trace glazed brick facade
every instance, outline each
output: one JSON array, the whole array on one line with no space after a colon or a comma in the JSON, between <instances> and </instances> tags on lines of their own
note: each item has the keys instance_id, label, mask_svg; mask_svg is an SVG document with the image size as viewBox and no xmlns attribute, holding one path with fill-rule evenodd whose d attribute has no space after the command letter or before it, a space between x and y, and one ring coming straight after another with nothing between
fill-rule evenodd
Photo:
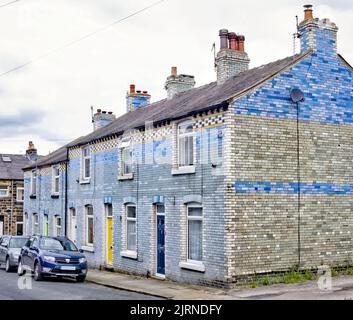
<instances>
[{"instance_id":1,"label":"glazed brick facade","mask_svg":"<svg viewBox=\"0 0 353 320\"><path fill-rule=\"evenodd\" d=\"M352 236L353 230L352 207L353 180L352 161L353 137L353 106L352 69L336 54L336 27L326 20L318 21L310 29L302 26L303 48L312 50L310 55L284 72L271 79L265 84L235 100L231 105L232 123L231 153L233 153L231 178L227 179L230 187L227 197L227 209L230 219L229 226L232 231L230 248L229 275L232 282L236 282L239 277L250 274L283 271L298 266L305 268L314 268L321 264L342 265L352 262ZM304 91L304 100L297 104L290 100L290 92L294 87Z\"/></svg>"},{"instance_id":2,"label":"glazed brick facade","mask_svg":"<svg viewBox=\"0 0 353 320\"><path fill-rule=\"evenodd\" d=\"M25 201L23 211L25 234L30 235L34 234L34 215L38 213L39 221L39 234L46 234L45 218L47 215L48 223L48 235L52 236L57 235L56 228L56 222L55 218L59 216L62 218L61 234L64 235L65 231L65 191L66 167L65 163L54 165L54 166L58 166L60 170L59 189L59 193L56 195L53 194L52 189L53 180L52 175L53 166L47 166L39 168L37 168L37 180L36 195L31 195L31 187L32 171L30 170L25 171L24 176L25 195L24 193Z\"/></svg>"}]
</instances>

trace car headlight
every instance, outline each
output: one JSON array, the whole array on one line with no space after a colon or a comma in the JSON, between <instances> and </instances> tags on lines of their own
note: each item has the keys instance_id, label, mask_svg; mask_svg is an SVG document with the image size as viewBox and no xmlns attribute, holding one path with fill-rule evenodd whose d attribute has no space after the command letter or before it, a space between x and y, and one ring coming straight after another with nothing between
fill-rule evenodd
<instances>
[{"instance_id":1,"label":"car headlight","mask_svg":"<svg viewBox=\"0 0 353 320\"><path fill-rule=\"evenodd\" d=\"M49 256L45 256L42 258L46 261L51 262L55 262L55 257Z\"/></svg>"},{"instance_id":2,"label":"car headlight","mask_svg":"<svg viewBox=\"0 0 353 320\"><path fill-rule=\"evenodd\" d=\"M85 257L83 257L79 259L79 263L85 263L87 261Z\"/></svg>"}]
</instances>

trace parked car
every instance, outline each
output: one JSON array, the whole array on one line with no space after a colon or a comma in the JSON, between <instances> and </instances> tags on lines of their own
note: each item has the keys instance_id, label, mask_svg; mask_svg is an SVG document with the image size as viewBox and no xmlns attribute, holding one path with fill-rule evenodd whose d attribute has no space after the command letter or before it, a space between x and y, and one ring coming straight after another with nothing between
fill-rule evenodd
<instances>
[{"instance_id":1,"label":"parked car","mask_svg":"<svg viewBox=\"0 0 353 320\"><path fill-rule=\"evenodd\" d=\"M0 240L0 264L5 264L5 268L6 272L10 272L18 266L18 261L21 250L21 249L27 241L28 241L29 237L21 236L3 236Z\"/></svg>"},{"instance_id":2,"label":"parked car","mask_svg":"<svg viewBox=\"0 0 353 320\"><path fill-rule=\"evenodd\" d=\"M79 282L84 282L87 274L87 261L81 249L80 251L72 241L65 237L33 236L32 235L21 250L18 267L18 275L21 276L27 271L34 273L34 278L37 282L41 280L46 276L69 277L74 277Z\"/></svg>"}]
</instances>

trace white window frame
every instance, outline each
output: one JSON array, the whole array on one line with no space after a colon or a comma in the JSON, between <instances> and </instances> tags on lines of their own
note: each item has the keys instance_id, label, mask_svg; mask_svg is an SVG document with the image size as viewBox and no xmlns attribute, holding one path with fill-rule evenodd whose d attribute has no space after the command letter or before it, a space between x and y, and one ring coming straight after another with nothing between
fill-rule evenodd
<instances>
[{"instance_id":1,"label":"white window frame","mask_svg":"<svg viewBox=\"0 0 353 320\"><path fill-rule=\"evenodd\" d=\"M31 183L30 187L31 193L32 196L36 196L37 190L37 171L35 168L33 171L32 169L31 176Z\"/></svg>"},{"instance_id":2,"label":"white window frame","mask_svg":"<svg viewBox=\"0 0 353 320\"><path fill-rule=\"evenodd\" d=\"M55 226L54 224L55 230L55 235L58 236L62 236L62 220L63 220L61 216L57 215L54 217L55 221ZM60 224L59 222L60 220Z\"/></svg>"},{"instance_id":3,"label":"white window frame","mask_svg":"<svg viewBox=\"0 0 353 320\"><path fill-rule=\"evenodd\" d=\"M37 213L33 213L32 218L33 219L32 224L32 231L33 235L37 234L38 235L40 231L39 222L39 214Z\"/></svg>"},{"instance_id":4,"label":"white window frame","mask_svg":"<svg viewBox=\"0 0 353 320\"><path fill-rule=\"evenodd\" d=\"M5 185L1 185L1 187L5 187L6 188L1 188L1 190L5 190L6 193L2 194L0 192L0 198L4 198L9 197L9 186Z\"/></svg>"},{"instance_id":5,"label":"white window frame","mask_svg":"<svg viewBox=\"0 0 353 320\"><path fill-rule=\"evenodd\" d=\"M25 202L24 201L24 187L17 187L16 190L16 202L21 203ZM22 199L19 198L19 191L22 191Z\"/></svg>"},{"instance_id":6,"label":"white window frame","mask_svg":"<svg viewBox=\"0 0 353 320\"><path fill-rule=\"evenodd\" d=\"M137 206L134 204L127 204L125 207L125 228L126 246L126 251L131 252L137 252ZM135 248L133 249L129 249L128 224L128 222L134 222L135 224ZM128 208L129 208L131 207L135 208L135 217L128 217Z\"/></svg>"},{"instance_id":7,"label":"white window frame","mask_svg":"<svg viewBox=\"0 0 353 320\"><path fill-rule=\"evenodd\" d=\"M119 172L118 179L121 180L126 180L133 179L133 152L131 143L131 139L130 137L126 137L121 140L121 141L118 148L119 148L120 159L119 164L120 162L119 168ZM125 152L129 152L131 154L130 159L130 164L129 162L127 167L126 165L125 156ZM130 170L130 171L125 170L129 166Z\"/></svg>"},{"instance_id":8,"label":"white window frame","mask_svg":"<svg viewBox=\"0 0 353 320\"><path fill-rule=\"evenodd\" d=\"M91 177L91 163L92 165L91 156L91 152L90 147L91 146L87 145L81 148L81 182L86 183L90 181ZM86 160L89 160L89 176L86 176ZM89 151L88 152L85 156L85 151Z\"/></svg>"},{"instance_id":9,"label":"white window frame","mask_svg":"<svg viewBox=\"0 0 353 320\"><path fill-rule=\"evenodd\" d=\"M60 166L58 165L52 167L52 195L59 195L60 193ZM56 191L56 187L57 185L57 189Z\"/></svg>"},{"instance_id":10,"label":"white window frame","mask_svg":"<svg viewBox=\"0 0 353 320\"><path fill-rule=\"evenodd\" d=\"M203 233L204 235L203 228L204 230L203 221L203 208L201 204L197 203L189 203L186 208L187 222L187 227L186 225L187 230L186 235L187 233L187 248L186 246L187 252L187 262L194 264L203 264ZM189 259L189 221L201 221L201 230L202 234L201 253L202 257L201 260L197 260ZM189 208L196 208L201 209L201 216L189 216Z\"/></svg>"},{"instance_id":11,"label":"white window frame","mask_svg":"<svg viewBox=\"0 0 353 320\"><path fill-rule=\"evenodd\" d=\"M182 122L178 123L177 130L177 167L179 168L183 168L194 167L195 165L195 158L194 154L195 146L195 137L193 129L193 123L192 120L187 120ZM192 150L188 150L188 157L191 157L191 159L188 159L187 164L181 163L182 154L184 158L186 153L184 149L182 149L180 142L181 139L190 138L188 137L192 137ZM188 126L192 126L192 130L191 132L187 132L181 133L180 131L184 128L190 127ZM188 146L189 146L190 149L190 143Z\"/></svg>"},{"instance_id":12,"label":"white window frame","mask_svg":"<svg viewBox=\"0 0 353 320\"><path fill-rule=\"evenodd\" d=\"M94 243L94 235L95 237L94 230L95 226L94 225L94 216L93 207L92 205L88 205L86 206L85 207L85 242L87 246L92 247L93 247ZM92 233L93 231L93 241L91 242L89 242L89 219L92 219L93 228ZM92 214L89 214L89 209L91 209L92 210Z\"/></svg>"}]
</instances>

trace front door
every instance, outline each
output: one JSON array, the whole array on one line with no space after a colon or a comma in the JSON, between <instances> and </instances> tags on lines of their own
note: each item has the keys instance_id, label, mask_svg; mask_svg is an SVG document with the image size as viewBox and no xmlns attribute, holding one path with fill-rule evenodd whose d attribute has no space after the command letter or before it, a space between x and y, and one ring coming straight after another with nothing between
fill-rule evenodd
<instances>
[{"instance_id":1,"label":"front door","mask_svg":"<svg viewBox=\"0 0 353 320\"><path fill-rule=\"evenodd\" d=\"M112 217L107 217L107 263L108 265L112 265L113 259L113 224Z\"/></svg>"},{"instance_id":2,"label":"front door","mask_svg":"<svg viewBox=\"0 0 353 320\"><path fill-rule=\"evenodd\" d=\"M48 236L49 234L49 224L48 215L44 215L43 228L43 234L44 236Z\"/></svg>"},{"instance_id":3,"label":"front door","mask_svg":"<svg viewBox=\"0 0 353 320\"><path fill-rule=\"evenodd\" d=\"M3 236L3 221L0 221L0 236Z\"/></svg>"},{"instance_id":4,"label":"front door","mask_svg":"<svg viewBox=\"0 0 353 320\"><path fill-rule=\"evenodd\" d=\"M162 205L158 205L157 208L157 220L156 218L157 226L157 242L156 246L157 250L157 274L160 275L165 275L165 221L164 206Z\"/></svg>"},{"instance_id":5,"label":"front door","mask_svg":"<svg viewBox=\"0 0 353 320\"><path fill-rule=\"evenodd\" d=\"M73 241L76 245L77 241L77 237L76 232L77 227L76 222L76 213L75 209L70 209L70 240Z\"/></svg>"}]
</instances>

